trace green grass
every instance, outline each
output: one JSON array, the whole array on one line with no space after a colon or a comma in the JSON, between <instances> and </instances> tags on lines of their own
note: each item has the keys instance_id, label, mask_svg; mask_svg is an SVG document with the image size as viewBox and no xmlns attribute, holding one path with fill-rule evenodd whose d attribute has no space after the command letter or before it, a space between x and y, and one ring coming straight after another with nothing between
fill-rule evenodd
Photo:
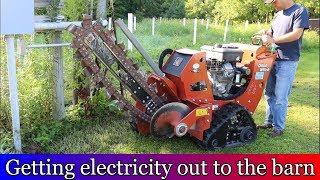
<instances>
[{"instance_id":1,"label":"green grass","mask_svg":"<svg viewBox=\"0 0 320 180\"><path fill-rule=\"evenodd\" d=\"M29 152L72 153L319 153L319 51L319 35L314 32L305 32L303 50L290 102L286 131L283 136L272 139L268 137L266 129L259 131L257 141L247 146L232 148L228 148L213 152L209 152L202 150L188 137L168 139L163 140L149 136L142 136L132 131L124 116L113 108L103 97L99 96L92 101L95 106L94 118L84 119L82 108L70 106L74 83L72 79L74 65L73 50L64 50L65 82L66 105L68 108L66 120L57 122L52 120L52 67L49 50L36 50L28 53L25 62L18 64L19 94L21 110L21 116L24 151ZM156 59L164 48L184 48L199 49L202 45L209 44L222 43L224 27L220 25L216 27L212 25L208 30L198 21L198 40L196 45L192 45L193 26L192 21L188 21L185 28L179 20L164 20L156 24L156 35L151 37L151 19L145 19L137 25L136 35L153 59ZM12 142L8 137L10 137L10 124L7 87L3 86L1 93L1 117L0 129L4 129L0 134L0 153L13 150L8 144ZM227 42L240 42L249 43L252 34L261 28L256 25L250 25L248 31L244 31L244 24L232 24L229 30ZM264 118L265 101L262 99L254 116L255 121L258 125L263 122ZM144 69L150 69L138 53L134 51L129 53ZM6 84L5 63L3 50L0 65L4 78L1 83ZM44 42L44 35L36 35L36 42ZM118 33L120 41L127 42L123 34ZM65 32L64 37L66 41L71 39L71 35ZM262 24L262 28L268 28L267 24Z\"/></svg>"}]
</instances>

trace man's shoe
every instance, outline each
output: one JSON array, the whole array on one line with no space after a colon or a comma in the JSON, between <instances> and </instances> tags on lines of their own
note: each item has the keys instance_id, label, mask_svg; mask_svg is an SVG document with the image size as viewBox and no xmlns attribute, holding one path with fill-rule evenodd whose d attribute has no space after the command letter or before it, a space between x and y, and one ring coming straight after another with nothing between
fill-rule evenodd
<instances>
[{"instance_id":1,"label":"man's shoe","mask_svg":"<svg viewBox=\"0 0 320 180\"><path fill-rule=\"evenodd\" d=\"M273 128L273 125L271 124L265 124L261 125L259 125L258 124L257 129L268 129Z\"/></svg>"},{"instance_id":2,"label":"man's shoe","mask_svg":"<svg viewBox=\"0 0 320 180\"><path fill-rule=\"evenodd\" d=\"M280 136L284 133L283 132L282 130L274 130L276 129L272 130L269 134L269 136L273 138L276 137Z\"/></svg>"}]
</instances>

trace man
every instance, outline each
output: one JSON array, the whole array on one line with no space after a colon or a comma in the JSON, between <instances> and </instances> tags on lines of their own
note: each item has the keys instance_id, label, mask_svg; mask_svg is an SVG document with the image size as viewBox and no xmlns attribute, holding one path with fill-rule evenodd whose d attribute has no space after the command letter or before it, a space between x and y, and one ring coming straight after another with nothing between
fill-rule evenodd
<instances>
[{"instance_id":1,"label":"man","mask_svg":"<svg viewBox=\"0 0 320 180\"><path fill-rule=\"evenodd\" d=\"M293 0L264 0L266 4L272 4L277 11L273 21L271 29L263 32L262 34L267 34L268 36L267 42L264 43L268 46L275 44L277 47L278 56L269 77L265 92L265 96L267 101L266 116L265 123L257 127L263 129L273 128L269 135L272 137L276 137L282 135L285 128L286 116L287 116L288 100L291 89L293 83L299 60L304 30L309 28L309 18L308 11L300 5L294 3Z\"/></svg>"}]
</instances>

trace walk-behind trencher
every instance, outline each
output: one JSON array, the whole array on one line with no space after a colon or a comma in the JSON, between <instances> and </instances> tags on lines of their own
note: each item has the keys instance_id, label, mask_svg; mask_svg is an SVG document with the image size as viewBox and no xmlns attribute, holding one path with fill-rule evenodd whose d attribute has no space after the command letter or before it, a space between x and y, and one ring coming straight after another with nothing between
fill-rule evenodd
<instances>
[{"instance_id":1,"label":"walk-behind trencher","mask_svg":"<svg viewBox=\"0 0 320 180\"><path fill-rule=\"evenodd\" d=\"M213 150L217 148L230 147L251 143L257 138L257 130L252 115L255 111L263 93L271 69L277 55L264 45L230 44L225 44L209 46L202 46L201 50L180 49L176 50L166 49L161 54L157 66L138 41L121 20L116 20L115 25L120 28L152 68L154 72L148 75L134 63L132 59L127 56L123 44L118 44L116 38L114 30L106 30L99 21L93 23L90 16L85 16L81 26L72 25L67 29L74 35L73 47L76 51L75 55L80 60L88 75L97 87L105 89L107 96L116 102L118 107L129 114L128 118L133 129L141 134L165 138L170 138L174 136L182 137L188 134L203 148ZM120 81L126 91L130 92L131 96L135 101L134 105L122 96L110 79L110 74ZM254 40L260 39L256 36Z\"/></svg>"}]
</instances>

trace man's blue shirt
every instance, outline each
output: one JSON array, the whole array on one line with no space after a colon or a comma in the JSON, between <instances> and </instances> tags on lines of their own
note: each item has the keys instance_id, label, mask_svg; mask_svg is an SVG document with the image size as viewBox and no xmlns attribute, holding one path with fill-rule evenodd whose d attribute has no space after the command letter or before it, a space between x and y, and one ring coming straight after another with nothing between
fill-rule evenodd
<instances>
[{"instance_id":1,"label":"man's blue shirt","mask_svg":"<svg viewBox=\"0 0 320 180\"><path fill-rule=\"evenodd\" d=\"M300 5L296 4L295 4L289 8L288 9L277 12L272 23L272 29L271 27L273 37L278 37L291 32L295 29L297 28L308 29L309 27L309 15L308 10ZM286 43L277 44L278 48L277 47L278 56L277 60L290 61L298 61L300 57L300 54L302 42L302 35L301 38L297 40L292 42Z\"/></svg>"}]
</instances>

